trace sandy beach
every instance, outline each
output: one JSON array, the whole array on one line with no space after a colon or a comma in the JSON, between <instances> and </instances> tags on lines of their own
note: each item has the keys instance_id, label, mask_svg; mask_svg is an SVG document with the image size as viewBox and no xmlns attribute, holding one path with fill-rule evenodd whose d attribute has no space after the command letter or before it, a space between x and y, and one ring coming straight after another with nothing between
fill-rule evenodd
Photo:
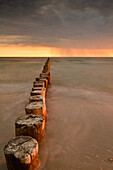
<instances>
[{"instance_id":1,"label":"sandy beach","mask_svg":"<svg viewBox=\"0 0 113 170\"><path fill-rule=\"evenodd\" d=\"M109 170L113 170L113 162L108 160L113 157L113 59L107 58L101 59L92 58L94 59L82 58L52 58L51 61L52 85L48 90L47 97L47 111L48 117L45 135L45 141L40 146L39 154L40 158L40 163L39 170ZM7 170L3 150L4 145L15 135L14 128L14 122L17 117L25 113L24 109L28 101L33 81L41 71L46 58L29 58L11 59L13 58L6 59L0 58L0 95L1 93L0 102L0 166L0 170Z\"/></svg>"}]
</instances>

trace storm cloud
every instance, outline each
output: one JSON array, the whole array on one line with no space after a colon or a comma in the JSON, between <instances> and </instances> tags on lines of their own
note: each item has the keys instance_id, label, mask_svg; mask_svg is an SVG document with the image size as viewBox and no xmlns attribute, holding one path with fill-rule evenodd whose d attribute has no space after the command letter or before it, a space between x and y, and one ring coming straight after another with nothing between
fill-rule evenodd
<instances>
[{"instance_id":1,"label":"storm cloud","mask_svg":"<svg viewBox=\"0 0 113 170\"><path fill-rule=\"evenodd\" d=\"M42 46L61 47L84 48L113 48L113 42L112 38L113 34L113 0L94 0L96 1L90 0L0 0L0 44L6 45L7 44L20 44L24 46L28 45L35 46Z\"/></svg>"}]
</instances>

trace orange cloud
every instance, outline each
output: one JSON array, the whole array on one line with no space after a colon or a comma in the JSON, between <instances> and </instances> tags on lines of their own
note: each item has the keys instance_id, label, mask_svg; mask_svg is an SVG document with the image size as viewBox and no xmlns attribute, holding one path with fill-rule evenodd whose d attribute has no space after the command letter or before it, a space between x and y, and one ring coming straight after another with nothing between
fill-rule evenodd
<instances>
[{"instance_id":1,"label":"orange cloud","mask_svg":"<svg viewBox=\"0 0 113 170\"><path fill-rule=\"evenodd\" d=\"M15 45L11 45L9 46L1 46L0 49L0 57L113 57L113 49L81 49L67 48L63 48L47 47L40 47L42 46L37 47L27 46Z\"/></svg>"}]
</instances>

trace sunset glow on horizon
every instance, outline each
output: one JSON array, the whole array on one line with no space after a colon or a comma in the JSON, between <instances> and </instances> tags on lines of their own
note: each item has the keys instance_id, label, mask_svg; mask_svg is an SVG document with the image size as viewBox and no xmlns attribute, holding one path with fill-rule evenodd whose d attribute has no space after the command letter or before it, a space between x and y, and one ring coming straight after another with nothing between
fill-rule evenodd
<instances>
[{"instance_id":1,"label":"sunset glow on horizon","mask_svg":"<svg viewBox=\"0 0 113 170\"><path fill-rule=\"evenodd\" d=\"M0 29L1 27L0 36L0 56L3 57L113 57L113 37L112 39L113 31L113 4L112 0L107 1L105 0L95 1L87 0L87 2L83 0L78 1L70 0L61 0L63 1L56 0L52 1L42 0L44 1L38 0L31 0L27 1L23 0L19 1L18 0L14 1L7 1L1 0L0 7Z\"/></svg>"},{"instance_id":2,"label":"sunset glow on horizon","mask_svg":"<svg viewBox=\"0 0 113 170\"><path fill-rule=\"evenodd\" d=\"M113 57L113 49L82 49L66 48L61 48L49 47L45 47L41 46L37 47L27 46L22 46L10 45L8 46L0 47L0 57Z\"/></svg>"}]
</instances>

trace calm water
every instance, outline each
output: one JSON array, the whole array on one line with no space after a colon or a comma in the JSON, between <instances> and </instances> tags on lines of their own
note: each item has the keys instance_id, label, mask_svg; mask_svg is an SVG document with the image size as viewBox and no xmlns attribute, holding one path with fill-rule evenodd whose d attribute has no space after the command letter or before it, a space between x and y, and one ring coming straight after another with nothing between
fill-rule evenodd
<instances>
[{"instance_id":1,"label":"calm water","mask_svg":"<svg viewBox=\"0 0 113 170\"><path fill-rule=\"evenodd\" d=\"M113 163L107 160L113 157L113 58L51 58L52 87L48 89L47 100L48 121L47 123L45 137L45 142L40 145L39 156L40 154L40 165L39 170L113 170ZM3 152L3 148L7 141L14 136L14 122L16 118L22 114L25 114L24 108L27 103L34 79L39 75L46 60L46 58L0 58L0 91L1 95L0 100L0 161L0 170L7 170Z\"/></svg>"}]
</instances>

